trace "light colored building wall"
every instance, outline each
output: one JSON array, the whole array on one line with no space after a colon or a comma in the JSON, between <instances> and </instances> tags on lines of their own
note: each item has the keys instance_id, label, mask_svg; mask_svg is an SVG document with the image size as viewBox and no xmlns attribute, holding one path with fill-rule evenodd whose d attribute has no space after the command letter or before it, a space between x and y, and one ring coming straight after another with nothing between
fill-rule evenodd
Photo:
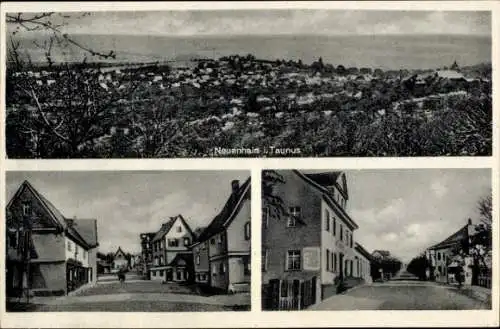
<instances>
[{"instance_id":1,"label":"light colored building wall","mask_svg":"<svg viewBox=\"0 0 500 329\"><path fill-rule=\"evenodd\" d=\"M65 252L65 256L66 260L71 259L81 262L83 267L87 267L89 266L88 257L88 251L82 247L82 246L72 239L66 235L65 240L65 244L64 248Z\"/></svg>"},{"instance_id":2,"label":"light colored building wall","mask_svg":"<svg viewBox=\"0 0 500 329\"><path fill-rule=\"evenodd\" d=\"M242 201L243 203L238 213L227 229L227 248L229 253L234 252L250 252L251 244L251 239L245 239L245 225L251 222L251 213L250 200L247 199Z\"/></svg>"}]
</instances>

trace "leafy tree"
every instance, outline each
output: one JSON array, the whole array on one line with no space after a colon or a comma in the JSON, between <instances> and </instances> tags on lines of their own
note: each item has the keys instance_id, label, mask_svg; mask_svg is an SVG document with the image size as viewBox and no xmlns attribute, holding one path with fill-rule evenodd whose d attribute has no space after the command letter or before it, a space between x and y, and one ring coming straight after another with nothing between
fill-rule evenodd
<instances>
[{"instance_id":1,"label":"leafy tree","mask_svg":"<svg viewBox=\"0 0 500 329\"><path fill-rule=\"evenodd\" d=\"M408 272L416 276L421 280L426 280L427 276L426 272L430 265L430 261L426 258L425 253L422 254L412 259L409 263L407 267Z\"/></svg>"},{"instance_id":2,"label":"leafy tree","mask_svg":"<svg viewBox=\"0 0 500 329\"><path fill-rule=\"evenodd\" d=\"M262 198L262 204L268 209L270 218L279 219L283 216L287 214L282 198L276 194L276 187L280 185L285 183L284 177L275 170L263 170L262 173L262 184L261 188Z\"/></svg>"}]
</instances>

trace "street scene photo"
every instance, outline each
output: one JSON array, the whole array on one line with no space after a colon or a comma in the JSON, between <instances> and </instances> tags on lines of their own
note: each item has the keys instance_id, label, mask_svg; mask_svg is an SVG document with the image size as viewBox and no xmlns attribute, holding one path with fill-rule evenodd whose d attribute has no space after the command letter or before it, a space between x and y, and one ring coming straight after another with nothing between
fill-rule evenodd
<instances>
[{"instance_id":1,"label":"street scene photo","mask_svg":"<svg viewBox=\"0 0 500 329\"><path fill-rule=\"evenodd\" d=\"M193 312L250 311L251 244L250 172L244 171L98 171L6 172L6 245L5 266L6 312L32 311L37 312L100 311L125 312Z\"/></svg>"},{"instance_id":2,"label":"street scene photo","mask_svg":"<svg viewBox=\"0 0 500 329\"><path fill-rule=\"evenodd\" d=\"M262 290L262 307L264 311L320 310L467 310L492 308L492 197L490 169L408 169L332 170L266 170L262 172Z\"/></svg>"},{"instance_id":3,"label":"street scene photo","mask_svg":"<svg viewBox=\"0 0 500 329\"><path fill-rule=\"evenodd\" d=\"M66 12L6 12L6 152L9 159L70 158L160 158L205 157L466 156L492 156L492 42L491 11L438 11L290 9L181 10Z\"/></svg>"}]
</instances>

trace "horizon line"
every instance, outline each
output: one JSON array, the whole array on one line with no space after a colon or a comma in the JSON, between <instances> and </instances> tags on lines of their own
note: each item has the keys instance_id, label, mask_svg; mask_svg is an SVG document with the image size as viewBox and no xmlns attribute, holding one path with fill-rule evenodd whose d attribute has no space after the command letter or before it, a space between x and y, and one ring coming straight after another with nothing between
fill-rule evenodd
<instances>
[{"instance_id":1,"label":"horizon line","mask_svg":"<svg viewBox=\"0 0 500 329\"><path fill-rule=\"evenodd\" d=\"M103 32L95 33L90 33L70 32L68 36L134 36L165 37L179 38L181 37L192 38L203 37L216 38L221 37L225 38L240 37L301 37L305 36L324 37L354 37L358 36L373 37L383 36L388 37L434 36L461 37L473 37L492 38L492 33L487 34L475 33L470 34L458 33L338 33L340 34L332 33L268 33L235 33L231 34L215 33L181 34L183 33L131 33L107 33ZM53 33L46 33L38 31L31 31L28 33L35 35L50 35ZM17 34L21 36L27 32Z\"/></svg>"}]
</instances>

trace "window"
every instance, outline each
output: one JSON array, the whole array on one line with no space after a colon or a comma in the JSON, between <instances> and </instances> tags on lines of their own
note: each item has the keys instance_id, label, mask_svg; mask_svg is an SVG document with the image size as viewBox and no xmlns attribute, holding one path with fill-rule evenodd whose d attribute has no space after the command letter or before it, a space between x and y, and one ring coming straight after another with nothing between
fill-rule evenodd
<instances>
[{"instance_id":1,"label":"window","mask_svg":"<svg viewBox=\"0 0 500 329\"><path fill-rule=\"evenodd\" d=\"M72 246L71 241L68 240L67 243L67 249L68 251L72 251Z\"/></svg>"},{"instance_id":2,"label":"window","mask_svg":"<svg viewBox=\"0 0 500 329\"><path fill-rule=\"evenodd\" d=\"M189 246L190 244L190 239L188 238L184 238L184 246Z\"/></svg>"},{"instance_id":3,"label":"window","mask_svg":"<svg viewBox=\"0 0 500 329\"><path fill-rule=\"evenodd\" d=\"M261 252L261 269L262 271L266 271L267 269L268 249L263 249Z\"/></svg>"},{"instance_id":4,"label":"window","mask_svg":"<svg viewBox=\"0 0 500 329\"><path fill-rule=\"evenodd\" d=\"M440 260L441 260L441 254L439 251L437 254L437 259Z\"/></svg>"},{"instance_id":5,"label":"window","mask_svg":"<svg viewBox=\"0 0 500 329\"><path fill-rule=\"evenodd\" d=\"M215 238L212 238L210 241L210 242L213 246L215 243Z\"/></svg>"},{"instance_id":6,"label":"window","mask_svg":"<svg viewBox=\"0 0 500 329\"><path fill-rule=\"evenodd\" d=\"M223 233L220 233L218 236L218 244L222 244L223 242Z\"/></svg>"},{"instance_id":7,"label":"window","mask_svg":"<svg viewBox=\"0 0 500 329\"><path fill-rule=\"evenodd\" d=\"M287 258L286 262L287 270L300 270L301 266L300 264L301 260L301 254L300 250L289 250L287 253Z\"/></svg>"},{"instance_id":8,"label":"window","mask_svg":"<svg viewBox=\"0 0 500 329\"><path fill-rule=\"evenodd\" d=\"M244 275L251 275L251 265L250 256L243 256L243 259L242 259L244 267Z\"/></svg>"},{"instance_id":9,"label":"window","mask_svg":"<svg viewBox=\"0 0 500 329\"><path fill-rule=\"evenodd\" d=\"M196 258L196 265L200 265L200 255L197 255Z\"/></svg>"},{"instance_id":10,"label":"window","mask_svg":"<svg viewBox=\"0 0 500 329\"><path fill-rule=\"evenodd\" d=\"M244 228L244 232L245 240L250 240L251 236L251 231L250 222L246 222Z\"/></svg>"},{"instance_id":11,"label":"window","mask_svg":"<svg viewBox=\"0 0 500 329\"><path fill-rule=\"evenodd\" d=\"M158 256L155 256L154 259L154 265L157 266L158 264Z\"/></svg>"},{"instance_id":12,"label":"window","mask_svg":"<svg viewBox=\"0 0 500 329\"><path fill-rule=\"evenodd\" d=\"M164 258L162 254L159 258L159 265L163 265L164 261Z\"/></svg>"},{"instance_id":13,"label":"window","mask_svg":"<svg viewBox=\"0 0 500 329\"><path fill-rule=\"evenodd\" d=\"M333 272L334 272L334 252L332 252L334 251L330 252L330 271Z\"/></svg>"},{"instance_id":14,"label":"window","mask_svg":"<svg viewBox=\"0 0 500 329\"><path fill-rule=\"evenodd\" d=\"M202 245L202 249L205 250L206 250L207 246L207 244L205 241Z\"/></svg>"},{"instance_id":15,"label":"window","mask_svg":"<svg viewBox=\"0 0 500 329\"><path fill-rule=\"evenodd\" d=\"M219 272L220 274L224 274L225 272L225 263L222 263L222 261L219 265Z\"/></svg>"},{"instance_id":16,"label":"window","mask_svg":"<svg viewBox=\"0 0 500 329\"><path fill-rule=\"evenodd\" d=\"M169 247L177 247L179 246L179 242L178 239L169 239L168 242Z\"/></svg>"},{"instance_id":17,"label":"window","mask_svg":"<svg viewBox=\"0 0 500 329\"><path fill-rule=\"evenodd\" d=\"M289 210L289 215L287 223L288 228L289 227L296 227L297 223L297 220L300 219L301 212L301 208L299 207L290 207Z\"/></svg>"},{"instance_id":18,"label":"window","mask_svg":"<svg viewBox=\"0 0 500 329\"><path fill-rule=\"evenodd\" d=\"M164 271L162 270L159 271L159 276L161 276L162 277L164 273Z\"/></svg>"},{"instance_id":19,"label":"window","mask_svg":"<svg viewBox=\"0 0 500 329\"><path fill-rule=\"evenodd\" d=\"M327 209L325 209L325 229L328 233L330 230L330 215Z\"/></svg>"},{"instance_id":20,"label":"window","mask_svg":"<svg viewBox=\"0 0 500 329\"><path fill-rule=\"evenodd\" d=\"M340 226L340 240L343 241L343 228L342 224L338 225Z\"/></svg>"},{"instance_id":21,"label":"window","mask_svg":"<svg viewBox=\"0 0 500 329\"><path fill-rule=\"evenodd\" d=\"M268 228L269 222L270 213L270 209L267 207L266 207L262 209L263 215L263 228Z\"/></svg>"},{"instance_id":22,"label":"window","mask_svg":"<svg viewBox=\"0 0 500 329\"><path fill-rule=\"evenodd\" d=\"M12 248L17 248L18 246L18 241L19 233L18 231L12 232L10 230L8 237L9 235L9 246Z\"/></svg>"},{"instance_id":23,"label":"window","mask_svg":"<svg viewBox=\"0 0 500 329\"><path fill-rule=\"evenodd\" d=\"M213 264L212 269L212 274L215 276L217 273L217 265L215 264Z\"/></svg>"},{"instance_id":24,"label":"window","mask_svg":"<svg viewBox=\"0 0 500 329\"><path fill-rule=\"evenodd\" d=\"M328 248L326 251L326 270L329 271L330 269L330 251Z\"/></svg>"},{"instance_id":25,"label":"window","mask_svg":"<svg viewBox=\"0 0 500 329\"><path fill-rule=\"evenodd\" d=\"M156 271L152 271L152 274L155 278L156 276Z\"/></svg>"},{"instance_id":26,"label":"window","mask_svg":"<svg viewBox=\"0 0 500 329\"><path fill-rule=\"evenodd\" d=\"M336 272L338 271L337 264L337 255L338 254L334 253L334 260L333 271Z\"/></svg>"},{"instance_id":27,"label":"window","mask_svg":"<svg viewBox=\"0 0 500 329\"><path fill-rule=\"evenodd\" d=\"M182 232L182 226L178 226L177 228L177 232Z\"/></svg>"},{"instance_id":28,"label":"window","mask_svg":"<svg viewBox=\"0 0 500 329\"><path fill-rule=\"evenodd\" d=\"M31 203L29 202L23 202L22 204L22 208L23 216L26 216L31 215Z\"/></svg>"},{"instance_id":29,"label":"window","mask_svg":"<svg viewBox=\"0 0 500 329\"><path fill-rule=\"evenodd\" d=\"M350 247L353 248L353 235L351 232L350 237Z\"/></svg>"},{"instance_id":30,"label":"window","mask_svg":"<svg viewBox=\"0 0 500 329\"><path fill-rule=\"evenodd\" d=\"M333 229L333 235L336 236L336 227L337 227L336 223L336 219L334 216L333 221L333 225L332 223Z\"/></svg>"}]
</instances>

